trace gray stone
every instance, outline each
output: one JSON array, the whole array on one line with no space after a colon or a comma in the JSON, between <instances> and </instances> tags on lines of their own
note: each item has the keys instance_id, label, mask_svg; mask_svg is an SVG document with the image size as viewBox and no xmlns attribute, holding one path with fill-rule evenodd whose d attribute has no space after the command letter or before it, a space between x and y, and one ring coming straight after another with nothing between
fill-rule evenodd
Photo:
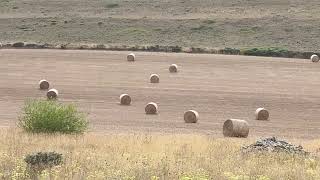
<instances>
[{"instance_id":1,"label":"gray stone","mask_svg":"<svg viewBox=\"0 0 320 180\"><path fill-rule=\"evenodd\" d=\"M256 152L283 152L293 154L298 154L307 155L310 153L305 151L304 151L302 146L301 145L297 146L291 144L285 141L279 140L278 140L274 137L270 137L272 138L266 138L258 140L256 143L247 146L243 146L241 150L245 153Z\"/></svg>"}]
</instances>

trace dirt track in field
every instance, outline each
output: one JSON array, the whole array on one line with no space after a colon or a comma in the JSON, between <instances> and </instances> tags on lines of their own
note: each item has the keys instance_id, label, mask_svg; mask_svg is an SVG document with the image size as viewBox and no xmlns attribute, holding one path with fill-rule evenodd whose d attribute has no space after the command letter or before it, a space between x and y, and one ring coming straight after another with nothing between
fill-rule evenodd
<instances>
[{"instance_id":1,"label":"dirt track in field","mask_svg":"<svg viewBox=\"0 0 320 180\"><path fill-rule=\"evenodd\" d=\"M152 53L136 52L137 60L132 63L126 61L126 52L85 51L57 50L9 50L1 49L0 54L0 126L12 126L17 122L17 118L25 100L29 98L45 98L45 92L38 90L38 80L43 79L50 80L52 87L59 90L60 96L59 100L65 102L74 102L87 114L91 124L90 131L105 132L118 132L122 133L131 132L184 133L200 133L213 135L218 137L222 136L222 126L224 121L229 118L247 119L251 127L249 136L269 136L273 135L282 137L307 139L320 137L320 97L319 93L320 83L320 64L312 63L308 60L276 58L269 58L237 56ZM196 109L201 116L198 124L185 124L183 120L183 112L190 109ZM270 110L270 121L254 121L254 112L257 107L264 107ZM145 105L151 101L158 103L159 109L159 115L145 115L144 110ZM119 95L126 92L131 95L133 101L131 106L119 106ZM160 75L160 84L149 84L149 76L152 72ZM169 73L168 68L171 63L179 64L179 72L175 74Z\"/></svg>"}]
</instances>

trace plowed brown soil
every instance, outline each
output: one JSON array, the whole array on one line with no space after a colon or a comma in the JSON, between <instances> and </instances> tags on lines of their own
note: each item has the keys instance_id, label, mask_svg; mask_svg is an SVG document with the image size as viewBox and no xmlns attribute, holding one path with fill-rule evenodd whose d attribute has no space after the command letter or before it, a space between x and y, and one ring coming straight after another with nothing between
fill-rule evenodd
<instances>
[{"instance_id":1,"label":"plowed brown soil","mask_svg":"<svg viewBox=\"0 0 320 180\"><path fill-rule=\"evenodd\" d=\"M276 58L248 57L240 56L148 53L136 52L136 62L128 62L126 58L127 52L84 51L66 50L9 50L1 49L0 54L0 126L14 126L17 121L25 100L29 98L45 98L45 92L38 89L38 80L47 79L50 83L51 87L59 90L59 100L63 102L76 103L82 111L86 112L91 123L90 131L125 133L129 132L182 133L198 133L214 135L218 137L222 136L222 126L224 121L229 118L235 118L247 120L251 127L249 136L275 136L307 139L320 137L320 97L319 93L320 85L320 63L312 63L308 60ZM197 124L185 124L183 118L184 111L194 109L199 112L200 117ZM254 120L254 113L257 107L266 107L270 113L270 121L260 121ZM144 108L148 102L156 102L159 107L159 115L145 115ZM130 94L133 103L129 106L120 106L119 101L119 96L124 93ZM153 73L160 74L160 84L149 84L149 76ZM169 65L173 63L178 64L179 68L179 73L169 73Z\"/></svg>"}]
</instances>

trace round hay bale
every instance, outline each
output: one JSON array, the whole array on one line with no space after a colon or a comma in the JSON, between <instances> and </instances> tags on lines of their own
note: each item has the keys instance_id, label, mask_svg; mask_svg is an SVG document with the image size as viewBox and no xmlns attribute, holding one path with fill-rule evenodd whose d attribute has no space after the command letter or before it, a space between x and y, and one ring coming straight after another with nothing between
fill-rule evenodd
<instances>
[{"instance_id":1,"label":"round hay bale","mask_svg":"<svg viewBox=\"0 0 320 180\"><path fill-rule=\"evenodd\" d=\"M50 99L54 99L58 98L58 91L55 89L50 89L47 93L47 98Z\"/></svg>"},{"instance_id":2,"label":"round hay bale","mask_svg":"<svg viewBox=\"0 0 320 180\"><path fill-rule=\"evenodd\" d=\"M145 108L145 113L148 114L157 114L158 110L158 107L156 103L152 102L151 102L147 104Z\"/></svg>"},{"instance_id":3,"label":"round hay bale","mask_svg":"<svg viewBox=\"0 0 320 180\"><path fill-rule=\"evenodd\" d=\"M247 122L248 121L236 119L229 119L225 121L223 127L223 135L226 137L241 137L246 138L248 136L249 132L249 126Z\"/></svg>"},{"instance_id":4,"label":"round hay bale","mask_svg":"<svg viewBox=\"0 0 320 180\"><path fill-rule=\"evenodd\" d=\"M173 64L169 66L169 72L174 73L176 73L178 70L178 66L175 64Z\"/></svg>"},{"instance_id":5,"label":"round hay bale","mask_svg":"<svg viewBox=\"0 0 320 180\"><path fill-rule=\"evenodd\" d=\"M310 59L311 59L312 62L319 62L319 56L315 54L313 55L312 55Z\"/></svg>"},{"instance_id":6,"label":"round hay bale","mask_svg":"<svg viewBox=\"0 0 320 180\"><path fill-rule=\"evenodd\" d=\"M135 61L135 54L131 53L127 55L127 61Z\"/></svg>"},{"instance_id":7,"label":"round hay bale","mask_svg":"<svg viewBox=\"0 0 320 180\"><path fill-rule=\"evenodd\" d=\"M269 112L264 108L258 108L255 112L256 120L268 120L269 118Z\"/></svg>"},{"instance_id":8,"label":"round hay bale","mask_svg":"<svg viewBox=\"0 0 320 180\"><path fill-rule=\"evenodd\" d=\"M150 82L153 83L159 83L159 76L156 74L151 74L150 78Z\"/></svg>"},{"instance_id":9,"label":"round hay bale","mask_svg":"<svg viewBox=\"0 0 320 180\"><path fill-rule=\"evenodd\" d=\"M131 103L131 97L127 94L124 94L120 95L120 104L123 105L130 105Z\"/></svg>"},{"instance_id":10,"label":"round hay bale","mask_svg":"<svg viewBox=\"0 0 320 180\"><path fill-rule=\"evenodd\" d=\"M42 80L40 80L39 83L39 87L41 90L45 90L49 89L49 85L50 86L48 81L44 79Z\"/></svg>"},{"instance_id":11,"label":"round hay bale","mask_svg":"<svg viewBox=\"0 0 320 180\"><path fill-rule=\"evenodd\" d=\"M196 123L198 121L199 117L199 115L197 111L193 110L190 110L184 113L184 121L187 123Z\"/></svg>"}]
</instances>

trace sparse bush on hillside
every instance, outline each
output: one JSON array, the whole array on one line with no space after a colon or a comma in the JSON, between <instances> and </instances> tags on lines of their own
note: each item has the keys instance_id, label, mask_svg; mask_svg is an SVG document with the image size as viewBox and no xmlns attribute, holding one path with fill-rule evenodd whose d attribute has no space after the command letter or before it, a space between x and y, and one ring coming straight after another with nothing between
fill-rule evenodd
<instances>
[{"instance_id":1,"label":"sparse bush on hillside","mask_svg":"<svg viewBox=\"0 0 320 180\"><path fill-rule=\"evenodd\" d=\"M110 3L106 5L106 8L114 8L119 7L119 4L115 3Z\"/></svg>"},{"instance_id":2,"label":"sparse bush on hillside","mask_svg":"<svg viewBox=\"0 0 320 180\"><path fill-rule=\"evenodd\" d=\"M39 133L53 133L57 132L66 133L83 133L87 129L88 123L84 114L78 111L74 105L64 105L56 101L38 100L30 100L25 103L25 107L23 109L23 114L19 120L19 126L28 132Z\"/></svg>"},{"instance_id":3,"label":"sparse bush on hillside","mask_svg":"<svg viewBox=\"0 0 320 180\"><path fill-rule=\"evenodd\" d=\"M238 55L240 54L240 50L235 48L227 48L229 47L222 49L218 52L221 54Z\"/></svg>"},{"instance_id":4,"label":"sparse bush on hillside","mask_svg":"<svg viewBox=\"0 0 320 180\"><path fill-rule=\"evenodd\" d=\"M273 47L265 48L250 48L242 49L226 47L227 48L215 48L193 47L172 46L158 45L136 45L132 46L128 45L119 45L97 44L84 44L82 45L69 43L65 44L45 44L25 43L22 47L20 42L16 43L8 43L1 45L0 43L0 48L16 48L18 45L18 48L41 49L45 48L50 49L84 49L101 50L124 51L139 51L162 52L174 52L197 53L219 54L240 55L257 56L274 57L297 58L306 59L310 59L311 55L316 54L320 57L320 52L315 52L293 51L282 48ZM120 33L126 34L131 33L135 36L138 36L149 33L149 31L142 29L128 28Z\"/></svg>"},{"instance_id":5,"label":"sparse bush on hillside","mask_svg":"<svg viewBox=\"0 0 320 180\"><path fill-rule=\"evenodd\" d=\"M203 25L202 25L195 27L191 28L192 31L200 31L211 30L214 28L209 26Z\"/></svg>"},{"instance_id":6,"label":"sparse bush on hillside","mask_svg":"<svg viewBox=\"0 0 320 180\"><path fill-rule=\"evenodd\" d=\"M19 48L24 46L24 42L15 42L17 43L13 43L12 46L12 47Z\"/></svg>"},{"instance_id":7,"label":"sparse bush on hillside","mask_svg":"<svg viewBox=\"0 0 320 180\"><path fill-rule=\"evenodd\" d=\"M260 56L277 57L288 57L289 51L286 49L274 47L269 47L271 48L254 48L242 50L241 54L245 55L254 56Z\"/></svg>"},{"instance_id":8,"label":"sparse bush on hillside","mask_svg":"<svg viewBox=\"0 0 320 180\"><path fill-rule=\"evenodd\" d=\"M106 46L103 44L98 44L92 49L102 50L106 49Z\"/></svg>"},{"instance_id":9,"label":"sparse bush on hillside","mask_svg":"<svg viewBox=\"0 0 320 180\"><path fill-rule=\"evenodd\" d=\"M208 24L213 24L217 22L215 20L207 19L208 20L204 20L203 23Z\"/></svg>"}]
</instances>

